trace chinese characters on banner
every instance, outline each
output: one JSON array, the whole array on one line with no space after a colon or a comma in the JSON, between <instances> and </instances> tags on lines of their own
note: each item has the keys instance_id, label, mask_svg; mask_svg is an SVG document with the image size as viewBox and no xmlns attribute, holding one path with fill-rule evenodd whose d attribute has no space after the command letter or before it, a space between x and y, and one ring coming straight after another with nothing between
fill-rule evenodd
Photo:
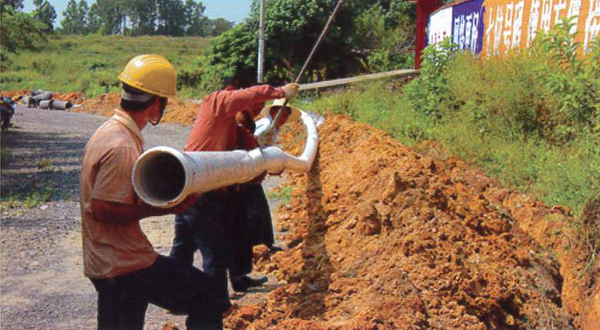
<instances>
[{"instance_id":1,"label":"chinese characters on banner","mask_svg":"<svg viewBox=\"0 0 600 330\"><path fill-rule=\"evenodd\" d=\"M600 33L600 0L469 0L457 3L434 12L430 17L428 35L429 44L437 43L445 37L440 31L446 32L461 49L468 49L475 53L482 52L487 55L502 55L516 48L524 48L530 46L540 31L549 32L552 27L563 19L573 17L574 26L571 32L577 31L576 41L583 45L583 52L588 52L591 43ZM452 16L451 23L448 23L448 16Z\"/></svg>"},{"instance_id":2,"label":"chinese characters on banner","mask_svg":"<svg viewBox=\"0 0 600 330\"><path fill-rule=\"evenodd\" d=\"M453 21L452 34L453 42L458 45L460 49L468 49L475 53L479 53L481 51L483 42L483 15L482 8L483 0L474 0L460 3L454 6L453 7Z\"/></svg>"}]
</instances>

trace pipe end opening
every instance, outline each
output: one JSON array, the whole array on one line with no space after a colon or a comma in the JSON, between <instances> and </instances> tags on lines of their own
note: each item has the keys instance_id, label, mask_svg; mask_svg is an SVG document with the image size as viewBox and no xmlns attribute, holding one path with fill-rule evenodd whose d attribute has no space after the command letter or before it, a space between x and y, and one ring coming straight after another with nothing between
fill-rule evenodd
<instances>
[{"instance_id":1,"label":"pipe end opening","mask_svg":"<svg viewBox=\"0 0 600 330\"><path fill-rule=\"evenodd\" d=\"M186 173L183 166L176 156L169 153L158 153L153 156L148 158L142 165L140 169L141 187L146 196L152 200L160 202L169 202L175 200L183 192L186 182Z\"/></svg>"}]
</instances>

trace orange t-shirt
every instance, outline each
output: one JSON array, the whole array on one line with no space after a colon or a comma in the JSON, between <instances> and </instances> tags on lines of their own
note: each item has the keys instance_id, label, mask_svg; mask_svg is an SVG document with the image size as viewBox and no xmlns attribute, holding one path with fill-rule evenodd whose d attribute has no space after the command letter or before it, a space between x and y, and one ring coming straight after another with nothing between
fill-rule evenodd
<instances>
[{"instance_id":1,"label":"orange t-shirt","mask_svg":"<svg viewBox=\"0 0 600 330\"><path fill-rule=\"evenodd\" d=\"M228 90L218 91L211 94L204 99L197 114L194 124L185 147L185 151L227 151L237 149L237 124L235 118L236 113L264 102L268 100L285 97L285 94L282 88L275 88L268 85L261 85L245 89L235 90Z\"/></svg>"},{"instance_id":2,"label":"orange t-shirt","mask_svg":"<svg viewBox=\"0 0 600 330\"><path fill-rule=\"evenodd\" d=\"M92 136L85 147L80 177L80 204L82 220L83 257L84 267L84 275L91 278L110 278L129 273L146 268L153 264L158 255L140 227L139 221L130 221L119 224L117 218L115 223L104 222L96 218L91 208L92 199L125 204L138 204L138 198L134 190L131 177L133 166L143 150L143 138L135 122L124 111L118 110L115 116L102 125Z\"/></svg>"}]
</instances>

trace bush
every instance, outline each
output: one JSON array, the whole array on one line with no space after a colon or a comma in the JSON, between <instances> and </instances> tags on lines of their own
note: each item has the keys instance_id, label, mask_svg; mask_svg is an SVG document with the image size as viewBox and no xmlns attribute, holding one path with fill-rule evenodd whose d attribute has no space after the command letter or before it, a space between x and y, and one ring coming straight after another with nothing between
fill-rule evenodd
<instances>
[{"instance_id":1,"label":"bush","mask_svg":"<svg viewBox=\"0 0 600 330\"><path fill-rule=\"evenodd\" d=\"M430 46L425 49L423 53L423 61L419 79L413 81L406 86L405 91L407 100L414 110L434 119L440 119L442 116L442 107L449 105L448 79L445 73L448 67L458 52L458 47L450 42L450 38L447 38L436 46Z\"/></svg>"}]
</instances>

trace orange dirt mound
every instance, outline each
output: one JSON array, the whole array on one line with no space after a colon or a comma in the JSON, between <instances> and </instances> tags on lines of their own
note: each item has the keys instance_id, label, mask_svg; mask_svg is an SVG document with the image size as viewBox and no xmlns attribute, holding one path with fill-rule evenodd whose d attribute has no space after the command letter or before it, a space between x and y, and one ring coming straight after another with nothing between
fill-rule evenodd
<instances>
[{"instance_id":1,"label":"orange dirt mound","mask_svg":"<svg viewBox=\"0 0 600 330\"><path fill-rule=\"evenodd\" d=\"M195 118L196 113L198 109L198 104L190 101L174 100L169 100L169 103L162 121L167 122L186 124L192 124ZM108 93L95 98L86 100L80 108L71 110L74 112L78 112L91 113L106 116L112 116L115 109L119 107L120 97L120 93Z\"/></svg>"},{"instance_id":2,"label":"orange dirt mound","mask_svg":"<svg viewBox=\"0 0 600 330\"><path fill-rule=\"evenodd\" d=\"M443 157L437 148L424 155L402 145L384 133L341 116L327 119L319 130L320 142L319 154L309 175L290 174L293 190L291 203L278 209L277 229L286 232L287 250L270 256L262 249L254 250L258 269L275 275L286 284L269 293L266 302L242 307L226 319L226 325L232 329L568 329L575 327L577 315L562 307L563 270L552 249L552 239L542 245L527 224L547 222L545 217L567 212L564 208L549 208L532 198L504 188L455 157ZM299 141L298 137L288 132L287 141ZM302 146L291 147L292 154L299 154ZM553 225L545 224L543 231L550 231Z\"/></svg>"},{"instance_id":3,"label":"orange dirt mound","mask_svg":"<svg viewBox=\"0 0 600 330\"><path fill-rule=\"evenodd\" d=\"M30 91L28 90L12 90L10 91L2 91L1 94L2 97L6 97L16 100L20 99L22 96L30 94Z\"/></svg>"}]
</instances>

